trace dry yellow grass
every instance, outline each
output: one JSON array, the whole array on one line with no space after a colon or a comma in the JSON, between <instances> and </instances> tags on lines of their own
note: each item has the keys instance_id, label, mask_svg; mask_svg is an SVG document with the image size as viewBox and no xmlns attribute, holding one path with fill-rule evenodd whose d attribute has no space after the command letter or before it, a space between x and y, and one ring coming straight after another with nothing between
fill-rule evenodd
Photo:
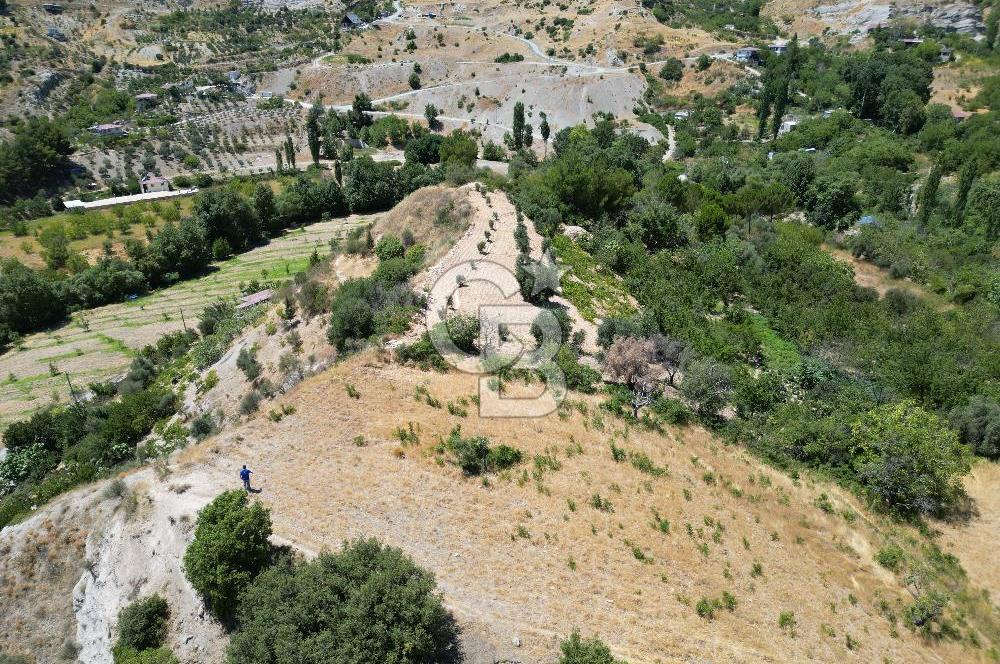
<instances>
[{"instance_id":1,"label":"dry yellow grass","mask_svg":"<svg viewBox=\"0 0 1000 664\"><path fill-rule=\"evenodd\" d=\"M978 654L951 644L927 644L902 628L897 639L875 607L881 598L895 606L910 599L894 577L871 562L881 540L879 522L862 516L850 523L838 513L846 508L864 514L851 498L834 489L795 482L764 467L695 426L659 434L631 429L583 399L562 415L522 420L478 418L473 405L465 418L413 398L419 384L444 403L470 397L476 386L472 375L425 373L386 363L372 351L309 379L282 400L298 410L276 424L260 416L218 438L183 452L173 479L180 482L186 473L208 473L229 484L239 463L250 463L273 515L277 536L311 552L337 547L345 537L374 536L400 547L436 574L445 598L462 623L486 630L500 655L524 661L552 661L560 638L575 628L602 635L616 653L632 662L712 661L717 662L800 661L901 662L977 661ZM508 475L482 482L438 461L435 446L458 424L466 435L479 434L524 450L526 462ZM611 458L610 441L626 450L644 453L668 473L657 478ZM735 611L720 610L711 622L697 616L693 605L702 597L718 598L726 590L738 599ZM781 632L776 622L781 611L795 611L796 637ZM827 492L839 511L829 515L811 504L820 491ZM412 424L420 443L403 446L393 432ZM551 456L560 468L538 472L534 456ZM612 501L613 512L598 511L589 504L593 495ZM654 528L655 514L670 521L669 534ZM346 396L347 383L361 391L358 400ZM762 576L750 574L754 561L762 564ZM510 645L514 634L523 642L519 650Z\"/></svg>"}]
</instances>

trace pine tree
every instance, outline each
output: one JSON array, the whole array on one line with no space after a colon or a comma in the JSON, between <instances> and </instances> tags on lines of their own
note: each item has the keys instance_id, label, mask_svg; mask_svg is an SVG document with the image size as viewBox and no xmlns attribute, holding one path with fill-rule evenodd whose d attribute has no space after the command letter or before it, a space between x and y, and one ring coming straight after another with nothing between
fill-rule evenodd
<instances>
[{"instance_id":1,"label":"pine tree","mask_svg":"<svg viewBox=\"0 0 1000 664\"><path fill-rule=\"evenodd\" d=\"M280 174L283 170L282 155L281 151L279 149L275 149L275 172Z\"/></svg>"},{"instance_id":2,"label":"pine tree","mask_svg":"<svg viewBox=\"0 0 1000 664\"><path fill-rule=\"evenodd\" d=\"M342 185L342 169L340 160L336 160L334 164L334 175L337 182Z\"/></svg>"}]
</instances>

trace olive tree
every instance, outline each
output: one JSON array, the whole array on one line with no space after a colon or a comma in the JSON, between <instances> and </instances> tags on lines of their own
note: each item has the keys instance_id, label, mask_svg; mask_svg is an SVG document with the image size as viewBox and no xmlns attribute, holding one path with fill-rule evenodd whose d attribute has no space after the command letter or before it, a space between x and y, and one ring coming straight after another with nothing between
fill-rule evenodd
<instances>
[{"instance_id":1,"label":"olive tree","mask_svg":"<svg viewBox=\"0 0 1000 664\"><path fill-rule=\"evenodd\" d=\"M222 493L198 513L194 539L185 552L183 566L187 578L203 597L215 615L227 619L235 609L238 593L263 570L270 561L272 549L268 539L271 533L270 512L258 502L251 503L244 491L235 490Z\"/></svg>"}]
</instances>

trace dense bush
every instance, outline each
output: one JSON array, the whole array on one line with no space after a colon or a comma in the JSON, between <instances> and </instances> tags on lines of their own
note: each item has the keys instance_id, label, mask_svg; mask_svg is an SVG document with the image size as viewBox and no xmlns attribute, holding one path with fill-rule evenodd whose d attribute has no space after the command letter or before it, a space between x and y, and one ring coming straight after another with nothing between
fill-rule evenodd
<instances>
[{"instance_id":1,"label":"dense bush","mask_svg":"<svg viewBox=\"0 0 1000 664\"><path fill-rule=\"evenodd\" d=\"M500 472L520 463L522 459L522 454L520 450L506 445L491 446L489 440L482 436L462 437L460 426L456 426L452 431L443 446L443 451L447 451L451 456L454 463L461 468L466 475L479 475L489 472Z\"/></svg>"},{"instance_id":2,"label":"dense bush","mask_svg":"<svg viewBox=\"0 0 1000 664\"><path fill-rule=\"evenodd\" d=\"M167 635L168 623L170 612L166 601L160 595L154 594L144 599L135 601L127 606L119 613L117 629L118 638L116 646L138 650L142 650L156 648L162 644Z\"/></svg>"},{"instance_id":3,"label":"dense bush","mask_svg":"<svg viewBox=\"0 0 1000 664\"><path fill-rule=\"evenodd\" d=\"M15 337L61 321L66 316L66 305L55 284L43 277L40 273L25 266L15 259L0 260L0 346L10 343Z\"/></svg>"},{"instance_id":4,"label":"dense bush","mask_svg":"<svg viewBox=\"0 0 1000 664\"><path fill-rule=\"evenodd\" d=\"M969 445L976 454L992 459L1000 458L1000 402L985 396L977 395L972 397L968 405L954 409L951 414L951 421L963 442Z\"/></svg>"},{"instance_id":5,"label":"dense bush","mask_svg":"<svg viewBox=\"0 0 1000 664\"><path fill-rule=\"evenodd\" d=\"M203 597L214 614L221 618L229 618L235 610L237 597L258 574L266 568L271 558L271 546L268 540L271 533L271 522L269 512L258 501L250 502L245 491L235 490L222 493L198 513L194 539L185 552L183 562L185 574L194 587Z\"/></svg>"},{"instance_id":6,"label":"dense bush","mask_svg":"<svg viewBox=\"0 0 1000 664\"><path fill-rule=\"evenodd\" d=\"M618 664L618 660L614 658L606 645L597 636L590 639L583 639L578 631L574 630L570 636L560 644L561 656L558 664Z\"/></svg>"},{"instance_id":7,"label":"dense bush","mask_svg":"<svg viewBox=\"0 0 1000 664\"><path fill-rule=\"evenodd\" d=\"M860 483L878 502L903 513L937 514L953 503L962 492L960 477L969 471L968 451L959 442L956 434L937 416L924 410L911 401L877 407L863 415L852 427L853 461Z\"/></svg>"},{"instance_id":8,"label":"dense bush","mask_svg":"<svg viewBox=\"0 0 1000 664\"><path fill-rule=\"evenodd\" d=\"M418 567L398 549L379 544L376 540L359 540L347 543L339 553L323 553L308 564L286 559L259 575L240 596L235 632L228 651L232 664L266 664L292 661L313 664L333 661L366 664L402 663L429 664L456 659L456 630L436 591L433 576Z\"/></svg>"},{"instance_id":9,"label":"dense bush","mask_svg":"<svg viewBox=\"0 0 1000 664\"><path fill-rule=\"evenodd\" d=\"M395 257L381 262L372 277L348 280L333 294L330 304L331 315L327 335L328 340L341 352L351 349L373 336L391 333L399 333L408 328L419 301L416 295L405 282L419 269L423 254L415 245L407 253L405 258Z\"/></svg>"}]
</instances>

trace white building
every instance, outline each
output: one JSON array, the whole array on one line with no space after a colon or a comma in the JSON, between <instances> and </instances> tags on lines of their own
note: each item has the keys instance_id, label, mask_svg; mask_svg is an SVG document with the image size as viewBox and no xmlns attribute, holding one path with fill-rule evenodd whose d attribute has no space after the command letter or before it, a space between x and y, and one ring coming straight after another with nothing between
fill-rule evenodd
<instances>
[{"instance_id":1,"label":"white building","mask_svg":"<svg viewBox=\"0 0 1000 664\"><path fill-rule=\"evenodd\" d=\"M148 193L170 191L170 182L168 178L147 174L140 181L140 186L142 193Z\"/></svg>"}]
</instances>

